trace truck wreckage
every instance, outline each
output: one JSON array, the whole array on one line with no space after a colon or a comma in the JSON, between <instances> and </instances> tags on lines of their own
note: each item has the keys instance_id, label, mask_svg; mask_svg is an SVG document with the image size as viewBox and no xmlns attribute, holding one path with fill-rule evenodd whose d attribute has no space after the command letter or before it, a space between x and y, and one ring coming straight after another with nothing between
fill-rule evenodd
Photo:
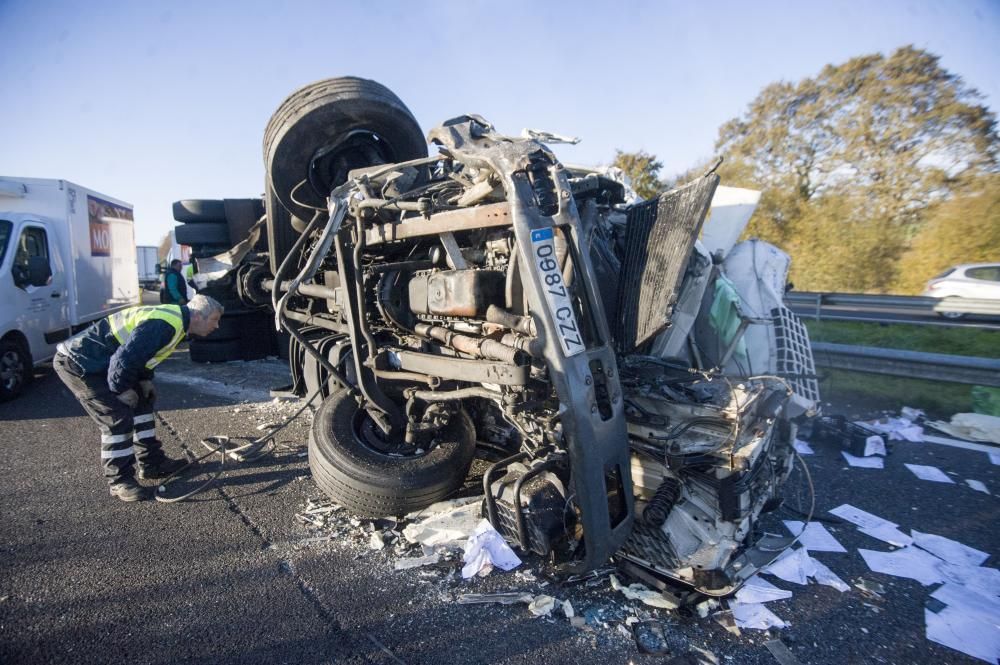
<instances>
[{"instance_id":1,"label":"truck wreckage","mask_svg":"<svg viewBox=\"0 0 1000 665\"><path fill-rule=\"evenodd\" d=\"M548 146L562 137L528 130L523 137L502 136L482 116L458 116L431 130L426 142L410 111L392 92L374 81L340 77L312 84L292 94L276 111L265 132L266 213L244 241L224 255L199 262L199 280L212 290L235 290L245 305L272 310L276 324L291 334L289 357L296 394L320 399L309 441L309 462L316 484L335 501L362 516L404 515L453 494L465 481L478 446L501 458L485 471L483 514L510 543L545 556L557 553L565 571L578 573L597 568L613 557L627 572L645 581L668 580L714 596L730 594L792 541L763 534L758 519L781 504L781 487L793 469L796 425L816 412L819 392L805 327L781 302L789 261L783 252L761 241L734 242L743 227L699 240L710 208L723 189L714 171L650 200L638 199L620 173L562 165Z\"/></svg>"}]
</instances>

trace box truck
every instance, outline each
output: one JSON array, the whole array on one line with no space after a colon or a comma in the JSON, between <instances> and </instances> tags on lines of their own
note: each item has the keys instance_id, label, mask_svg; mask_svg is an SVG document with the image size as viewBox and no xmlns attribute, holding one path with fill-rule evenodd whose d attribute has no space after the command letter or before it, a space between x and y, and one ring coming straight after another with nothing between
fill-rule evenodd
<instances>
[{"instance_id":1,"label":"box truck","mask_svg":"<svg viewBox=\"0 0 1000 665\"><path fill-rule=\"evenodd\" d=\"M18 396L32 379L33 366L52 358L59 343L98 319L140 302L132 205L64 180L0 177L0 401Z\"/></svg>"},{"instance_id":2,"label":"box truck","mask_svg":"<svg viewBox=\"0 0 1000 665\"><path fill-rule=\"evenodd\" d=\"M136 246L137 253L138 279L141 287L148 290L155 290L159 289L160 277L160 268L157 256L158 248L154 246Z\"/></svg>"}]
</instances>

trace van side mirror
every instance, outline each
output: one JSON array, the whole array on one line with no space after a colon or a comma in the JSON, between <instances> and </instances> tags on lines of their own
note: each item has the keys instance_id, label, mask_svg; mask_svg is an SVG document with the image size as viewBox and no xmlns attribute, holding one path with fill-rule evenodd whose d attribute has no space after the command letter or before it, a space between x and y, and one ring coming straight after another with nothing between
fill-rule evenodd
<instances>
[{"instance_id":1,"label":"van side mirror","mask_svg":"<svg viewBox=\"0 0 1000 665\"><path fill-rule=\"evenodd\" d=\"M162 274L164 271L163 265L158 263L156 265L156 274Z\"/></svg>"},{"instance_id":2,"label":"van side mirror","mask_svg":"<svg viewBox=\"0 0 1000 665\"><path fill-rule=\"evenodd\" d=\"M39 256L31 256L28 260L27 273L28 271L27 280L28 284L38 287L47 285L52 277L51 267L47 258Z\"/></svg>"}]
</instances>

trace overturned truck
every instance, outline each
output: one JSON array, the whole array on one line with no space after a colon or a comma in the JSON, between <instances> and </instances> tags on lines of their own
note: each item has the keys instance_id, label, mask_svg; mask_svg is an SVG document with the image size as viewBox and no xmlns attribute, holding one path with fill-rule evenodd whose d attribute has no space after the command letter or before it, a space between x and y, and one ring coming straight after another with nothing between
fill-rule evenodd
<instances>
[{"instance_id":1,"label":"overturned truck","mask_svg":"<svg viewBox=\"0 0 1000 665\"><path fill-rule=\"evenodd\" d=\"M730 224L698 239L714 199L719 204L719 178L713 171L651 200L639 200L619 173L561 165L549 146L561 137L527 130L521 138L502 135L484 118L470 114L445 121L425 137L408 109L391 91L371 80L340 78L317 82L290 95L265 129L265 215L246 240L202 273L234 288L247 306L269 309L290 338L289 358L297 394L320 400L310 436L309 461L316 483L335 500L362 516L401 515L445 498L463 486L478 446L497 459L483 475L483 513L511 543L542 555L556 554L566 571L583 572L613 559L643 580L674 580L711 596L730 593L788 544L758 529L760 516L781 504L781 486L793 469L796 424L819 404L811 352L803 325L781 304L789 257L765 242L734 243L741 227L720 211L708 223Z\"/></svg>"}]
</instances>

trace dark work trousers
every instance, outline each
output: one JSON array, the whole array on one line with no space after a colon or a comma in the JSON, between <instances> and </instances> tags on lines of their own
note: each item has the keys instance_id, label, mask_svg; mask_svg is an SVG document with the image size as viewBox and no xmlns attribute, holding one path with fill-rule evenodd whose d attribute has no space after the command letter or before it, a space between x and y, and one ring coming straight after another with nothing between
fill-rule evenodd
<instances>
[{"instance_id":1,"label":"dark work trousers","mask_svg":"<svg viewBox=\"0 0 1000 665\"><path fill-rule=\"evenodd\" d=\"M163 458L162 445L155 437L155 426L152 400L144 400L140 392L140 401L134 410L119 400L115 394L108 388L106 374L85 374L74 361L59 352L52 363L56 373L99 427L101 432L101 458L104 474L110 484L126 478L134 478L134 465L137 458L140 464L154 463Z\"/></svg>"}]
</instances>

